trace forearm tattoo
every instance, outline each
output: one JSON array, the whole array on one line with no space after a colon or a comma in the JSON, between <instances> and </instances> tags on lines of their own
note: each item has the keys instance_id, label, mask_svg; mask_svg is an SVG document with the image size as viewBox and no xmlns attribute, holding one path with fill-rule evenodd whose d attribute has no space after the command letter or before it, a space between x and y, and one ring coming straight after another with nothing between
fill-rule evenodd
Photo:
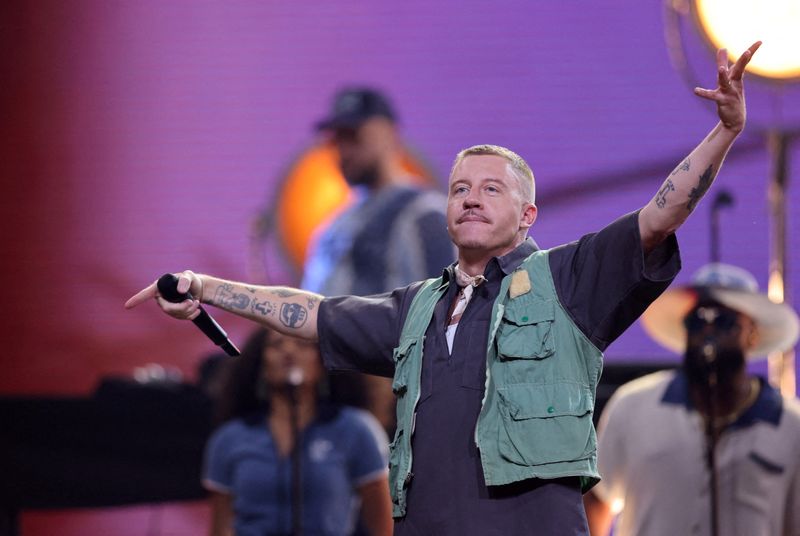
<instances>
[{"instance_id":1,"label":"forearm tattoo","mask_svg":"<svg viewBox=\"0 0 800 536\"><path fill-rule=\"evenodd\" d=\"M682 163L675 168L671 174L671 176L677 175L676 174L680 171L689 171L690 167L690 159L686 158Z\"/></svg>"},{"instance_id":2,"label":"forearm tattoo","mask_svg":"<svg viewBox=\"0 0 800 536\"><path fill-rule=\"evenodd\" d=\"M282 303L280 310L280 321L286 326L290 328L300 328L306 322L308 315L307 309L301 305L296 303Z\"/></svg>"},{"instance_id":3,"label":"forearm tattoo","mask_svg":"<svg viewBox=\"0 0 800 536\"><path fill-rule=\"evenodd\" d=\"M686 207L689 212L693 211L700 199L703 197L710 187L714 177L713 170L713 165L709 165L705 172L700 176L698 185L692 189L688 195L689 199Z\"/></svg>"},{"instance_id":4,"label":"forearm tattoo","mask_svg":"<svg viewBox=\"0 0 800 536\"><path fill-rule=\"evenodd\" d=\"M272 292L279 297L283 298L287 298L296 296L300 294L300 292L286 288L282 287L273 290Z\"/></svg>"},{"instance_id":5,"label":"forearm tattoo","mask_svg":"<svg viewBox=\"0 0 800 536\"><path fill-rule=\"evenodd\" d=\"M235 292L233 285L225 283L219 286L216 291L213 299L212 304L226 308L239 309L246 309L250 306L251 300L246 294Z\"/></svg>"},{"instance_id":6,"label":"forearm tattoo","mask_svg":"<svg viewBox=\"0 0 800 536\"><path fill-rule=\"evenodd\" d=\"M251 305L251 311L255 314L260 314L264 316L274 316L277 309L277 305L269 301L258 301L255 299L253 299Z\"/></svg>"},{"instance_id":7,"label":"forearm tattoo","mask_svg":"<svg viewBox=\"0 0 800 536\"><path fill-rule=\"evenodd\" d=\"M663 209L666 205L666 198L670 192L675 191L675 187L671 180L672 179L667 179L662 187L657 194L655 200L656 204L658 208Z\"/></svg>"}]
</instances>

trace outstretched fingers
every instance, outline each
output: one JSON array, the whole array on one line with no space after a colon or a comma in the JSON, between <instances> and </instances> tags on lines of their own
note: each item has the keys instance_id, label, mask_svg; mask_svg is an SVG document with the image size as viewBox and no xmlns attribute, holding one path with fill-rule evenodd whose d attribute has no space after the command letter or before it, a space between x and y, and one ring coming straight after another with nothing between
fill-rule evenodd
<instances>
[{"instance_id":1,"label":"outstretched fingers","mask_svg":"<svg viewBox=\"0 0 800 536\"><path fill-rule=\"evenodd\" d=\"M758 50L762 43L761 41L757 41L746 50L738 59L731 69L729 75L730 79L735 80L741 80L746 67L749 63L756 51Z\"/></svg>"}]
</instances>

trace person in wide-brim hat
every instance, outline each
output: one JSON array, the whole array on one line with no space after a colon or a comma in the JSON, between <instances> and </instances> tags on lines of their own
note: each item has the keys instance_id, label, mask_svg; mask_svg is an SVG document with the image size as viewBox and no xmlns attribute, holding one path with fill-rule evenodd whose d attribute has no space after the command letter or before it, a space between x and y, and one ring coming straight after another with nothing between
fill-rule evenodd
<instances>
[{"instance_id":1,"label":"person in wide-brim hat","mask_svg":"<svg viewBox=\"0 0 800 536\"><path fill-rule=\"evenodd\" d=\"M656 342L669 349L682 354L686 351L687 335L684 319L697 304L701 296L705 295L725 306L749 317L755 323L757 337L745 352L748 359L761 358L772 352L788 350L796 343L800 334L800 322L794 310L785 303L775 303L765 294L759 292L755 278L744 269L724 263L713 263L705 266L696 273L690 285L669 289L650 305L641 318L644 329Z\"/></svg>"}]
</instances>

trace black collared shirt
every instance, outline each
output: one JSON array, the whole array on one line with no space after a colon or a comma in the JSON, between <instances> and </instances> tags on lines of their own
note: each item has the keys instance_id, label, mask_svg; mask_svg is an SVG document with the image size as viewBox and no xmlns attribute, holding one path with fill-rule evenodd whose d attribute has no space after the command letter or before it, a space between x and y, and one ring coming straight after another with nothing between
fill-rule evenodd
<instances>
[{"instance_id":1,"label":"black collared shirt","mask_svg":"<svg viewBox=\"0 0 800 536\"><path fill-rule=\"evenodd\" d=\"M529 239L507 255L490 260L485 270L486 282L477 287L459 323L451 354L448 350L445 334L449 310L458 290L454 282L437 305L425 339L421 384L413 441L413 478L409 487L407 515L395 525L395 535L529 535L533 526L540 534L588 534L577 478L548 481L531 480L507 486L486 487L473 434L484 392L486 348L491 310L503 277L513 271L536 247ZM558 298L577 326L601 351L617 338L671 282L680 267L677 243L673 235L644 259L638 229L638 213L632 213L577 241L551 250L549 260ZM373 297L335 297L324 300L319 311L318 328L323 359L329 369L352 370L387 376L393 375L392 349L396 347L405 317L421 282ZM444 279L453 279L453 265L444 270Z\"/></svg>"}]
</instances>

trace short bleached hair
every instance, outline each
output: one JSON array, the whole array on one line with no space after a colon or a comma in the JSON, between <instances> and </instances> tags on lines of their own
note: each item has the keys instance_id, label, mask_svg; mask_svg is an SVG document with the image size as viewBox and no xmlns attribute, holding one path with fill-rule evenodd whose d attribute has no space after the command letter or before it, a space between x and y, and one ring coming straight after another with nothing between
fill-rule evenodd
<instances>
[{"instance_id":1,"label":"short bleached hair","mask_svg":"<svg viewBox=\"0 0 800 536\"><path fill-rule=\"evenodd\" d=\"M464 149L457 154L450 172L451 178L457 166L468 156L487 155L500 156L509 162L513 171L517 177L520 185L520 190L525 201L535 204L535 180L532 170L523 158L513 151L504 147L496 145L485 144L483 145L477 145Z\"/></svg>"}]
</instances>

